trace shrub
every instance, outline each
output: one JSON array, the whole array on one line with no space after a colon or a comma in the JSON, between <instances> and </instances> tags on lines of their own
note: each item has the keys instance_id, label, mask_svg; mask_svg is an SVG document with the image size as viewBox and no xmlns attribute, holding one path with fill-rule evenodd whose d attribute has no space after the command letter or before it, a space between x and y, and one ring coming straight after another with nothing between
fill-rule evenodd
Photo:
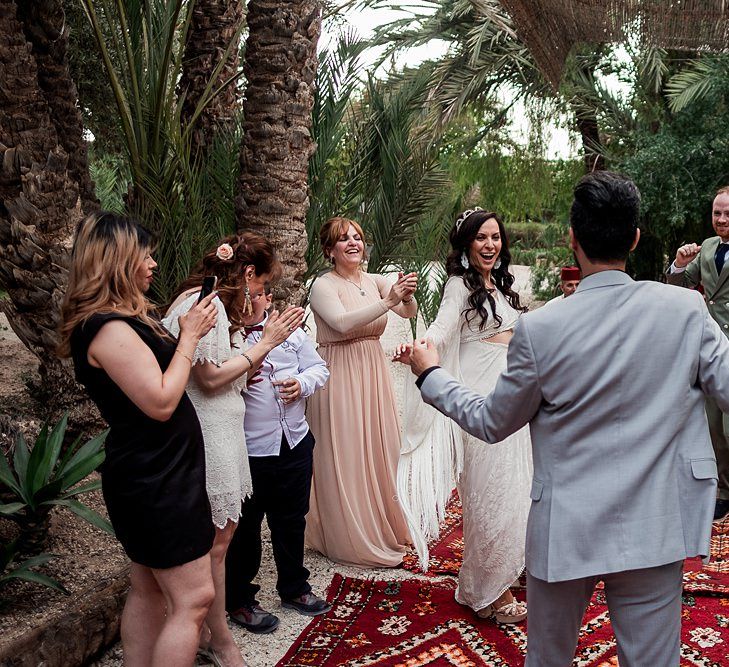
<instances>
[{"instance_id":1,"label":"shrub","mask_svg":"<svg viewBox=\"0 0 729 667\"><path fill-rule=\"evenodd\" d=\"M81 446L79 437L61 454L68 418L67 414L51 429L45 424L35 441L33 448L29 448L22 434L18 434L12 452L6 456L0 453L0 491L6 490L9 502L0 504L0 516L4 516L18 524L20 531L18 550L22 553L38 554L44 547L47 541L49 513L54 506L66 507L93 525L111 534L113 530L109 522L74 497L100 488L100 481L96 480L80 486L75 486L99 466L104 460L103 446L108 430L101 433Z\"/></svg>"}]
</instances>

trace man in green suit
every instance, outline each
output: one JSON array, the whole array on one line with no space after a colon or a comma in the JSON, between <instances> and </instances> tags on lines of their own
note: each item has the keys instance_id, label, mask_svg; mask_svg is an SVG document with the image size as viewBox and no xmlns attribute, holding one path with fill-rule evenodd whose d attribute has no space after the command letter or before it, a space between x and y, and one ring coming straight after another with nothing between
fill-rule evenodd
<instances>
[{"instance_id":1,"label":"man in green suit","mask_svg":"<svg viewBox=\"0 0 729 667\"><path fill-rule=\"evenodd\" d=\"M676 253L676 258L667 271L667 283L693 288L700 284L703 288L705 301L712 317L720 326L724 334L729 338L729 185L717 191L712 208L712 225L717 235L705 240L701 246L694 243L682 245ZM721 518L729 513L729 414L723 414L712 398L706 398L706 410L712 442L717 462L719 477L717 499L714 520Z\"/></svg>"}]
</instances>

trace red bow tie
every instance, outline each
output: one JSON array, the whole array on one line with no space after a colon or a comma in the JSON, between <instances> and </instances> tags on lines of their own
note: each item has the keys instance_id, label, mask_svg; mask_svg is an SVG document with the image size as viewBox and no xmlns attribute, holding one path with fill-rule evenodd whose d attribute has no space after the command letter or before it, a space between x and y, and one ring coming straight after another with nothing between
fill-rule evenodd
<instances>
[{"instance_id":1,"label":"red bow tie","mask_svg":"<svg viewBox=\"0 0 729 667\"><path fill-rule=\"evenodd\" d=\"M255 325L248 327L244 326L244 331L246 336L253 332L259 332L263 331L263 326L261 325Z\"/></svg>"}]
</instances>

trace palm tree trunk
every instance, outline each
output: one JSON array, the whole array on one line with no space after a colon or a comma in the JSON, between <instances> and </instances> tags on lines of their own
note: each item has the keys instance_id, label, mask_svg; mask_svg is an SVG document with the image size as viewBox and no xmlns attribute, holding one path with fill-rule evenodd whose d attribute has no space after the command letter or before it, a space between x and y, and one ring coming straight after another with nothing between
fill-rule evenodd
<instances>
[{"instance_id":1,"label":"palm tree trunk","mask_svg":"<svg viewBox=\"0 0 729 667\"><path fill-rule=\"evenodd\" d=\"M22 23L26 38L32 45L32 53L37 65L39 85L50 111L50 117L61 145L68 156L68 173L78 185L83 209L87 213L99 209L99 203L95 195L94 185L89 174L87 144L83 135L83 126L81 114L77 105L78 93L70 73L67 55L68 32L61 0L18 0L18 17Z\"/></svg>"},{"instance_id":2,"label":"palm tree trunk","mask_svg":"<svg viewBox=\"0 0 729 667\"><path fill-rule=\"evenodd\" d=\"M75 415L88 414L88 403L75 383L68 363L59 361L55 354L59 308L65 288L72 234L82 215L77 184L69 175L67 154L59 143L56 129L51 121L51 112L40 88L36 62L17 15L17 6L13 0L0 0L0 70L4 78L0 91L0 229L0 281L10 297L0 302L0 307L7 315L12 328L22 341L40 359L40 371L47 394L47 407L51 412L69 407Z\"/></svg>"},{"instance_id":3,"label":"palm tree trunk","mask_svg":"<svg viewBox=\"0 0 729 667\"><path fill-rule=\"evenodd\" d=\"M604 157L599 150L600 142L598 121L596 115L591 113L577 112L576 117L576 124L582 140L583 152L586 173L605 169L605 162Z\"/></svg>"},{"instance_id":4,"label":"palm tree trunk","mask_svg":"<svg viewBox=\"0 0 729 667\"><path fill-rule=\"evenodd\" d=\"M605 169L605 160L603 154L599 151L601 146L598 120L596 112L593 107L580 107L575 110L575 119L577 128L580 134L583 148L583 156L586 174ZM577 67L581 77L587 80L593 80L595 76L597 50L593 50L590 57L577 58Z\"/></svg>"},{"instance_id":5,"label":"palm tree trunk","mask_svg":"<svg viewBox=\"0 0 729 667\"><path fill-rule=\"evenodd\" d=\"M196 0L185 48L183 69L179 85L180 92L185 95L182 111L183 126L189 123L210 81L212 74L233 40L237 41L244 18L244 3L240 0ZM229 84L209 102L197 120L192 134L193 148L203 150L210 145L216 129L220 127L231 127L240 111L240 102L236 82ZM218 72L212 90L216 91L227 81L238 74L240 65L238 43L230 51L226 62Z\"/></svg>"},{"instance_id":6,"label":"palm tree trunk","mask_svg":"<svg viewBox=\"0 0 729 667\"><path fill-rule=\"evenodd\" d=\"M311 133L315 76L317 64L316 49L321 27L321 3L317 0L250 0L248 8L248 30L244 67L244 73L248 83L244 105L244 137L241 150L241 173L236 208L239 229L251 229L263 234L274 242L284 267L284 274L276 290L276 300L300 304L306 295L301 281L305 271L305 252L307 240L305 219L309 204L307 175L309 158L316 148Z\"/></svg>"}]
</instances>

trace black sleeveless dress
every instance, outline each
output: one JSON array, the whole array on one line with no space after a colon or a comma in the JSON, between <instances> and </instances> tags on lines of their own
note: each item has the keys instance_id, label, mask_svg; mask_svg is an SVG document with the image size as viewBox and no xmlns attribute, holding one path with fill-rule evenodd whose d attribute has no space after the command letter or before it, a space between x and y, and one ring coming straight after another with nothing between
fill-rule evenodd
<instances>
[{"instance_id":1,"label":"black sleeveless dress","mask_svg":"<svg viewBox=\"0 0 729 667\"><path fill-rule=\"evenodd\" d=\"M200 425L192 403L185 392L169 421L158 421L144 414L109 377L105 371L90 365L87 356L89 346L101 327L110 320L119 319L127 323L153 352L163 372L167 369L176 348L175 340L162 338L153 328L134 317L106 313L91 316L74 330L71 337L71 349L77 380L84 385L111 429L105 445L106 457L101 469L102 489L111 522L124 549L133 562L153 568L169 568L192 561L206 554L213 544L214 530L206 489L204 444Z\"/></svg>"}]
</instances>

